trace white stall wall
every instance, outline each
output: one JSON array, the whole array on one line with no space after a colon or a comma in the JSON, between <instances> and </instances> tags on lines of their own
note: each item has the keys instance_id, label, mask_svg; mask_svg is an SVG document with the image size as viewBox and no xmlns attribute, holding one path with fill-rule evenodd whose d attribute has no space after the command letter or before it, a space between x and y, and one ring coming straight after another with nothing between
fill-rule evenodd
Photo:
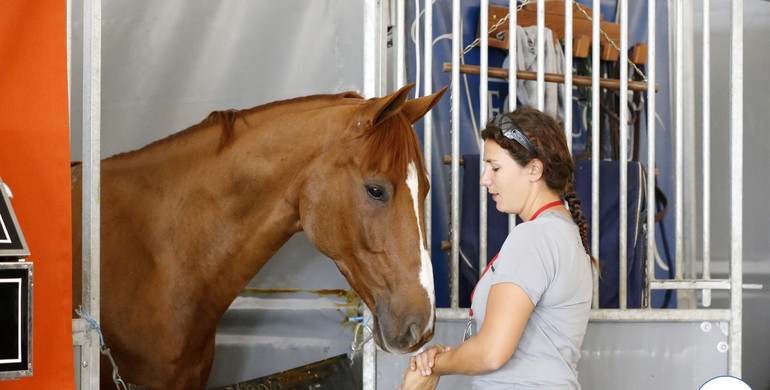
<instances>
[{"instance_id":1,"label":"white stall wall","mask_svg":"<svg viewBox=\"0 0 770 390\"><path fill-rule=\"evenodd\" d=\"M133 150L199 122L214 110L248 108L276 100L320 93L334 93L349 90L361 92L363 80L363 49L362 2L357 0L298 0L264 1L237 0L209 1L194 0L132 1L102 0L102 153L105 157L121 152ZM73 0L72 90L72 157L78 160L81 155L79 98L81 94L82 22L81 1Z\"/></svg>"}]
</instances>

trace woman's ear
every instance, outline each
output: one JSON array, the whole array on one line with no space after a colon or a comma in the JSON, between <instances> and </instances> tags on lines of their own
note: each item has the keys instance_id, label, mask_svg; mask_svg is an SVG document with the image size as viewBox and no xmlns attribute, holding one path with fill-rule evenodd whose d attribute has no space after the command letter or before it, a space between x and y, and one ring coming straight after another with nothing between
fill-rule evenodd
<instances>
[{"instance_id":1,"label":"woman's ear","mask_svg":"<svg viewBox=\"0 0 770 390\"><path fill-rule=\"evenodd\" d=\"M539 180L543 175L544 169L544 165L541 160L537 158L533 158L529 163L529 171L530 181L534 182Z\"/></svg>"}]
</instances>

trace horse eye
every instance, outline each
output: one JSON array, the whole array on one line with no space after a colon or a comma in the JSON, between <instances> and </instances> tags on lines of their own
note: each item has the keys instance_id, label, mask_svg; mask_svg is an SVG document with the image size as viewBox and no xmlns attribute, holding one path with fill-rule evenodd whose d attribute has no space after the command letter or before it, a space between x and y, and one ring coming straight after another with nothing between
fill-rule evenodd
<instances>
[{"instance_id":1,"label":"horse eye","mask_svg":"<svg viewBox=\"0 0 770 390\"><path fill-rule=\"evenodd\" d=\"M368 195L372 198L376 200L383 201L385 201L385 193L384 189L378 186L368 185L370 186L366 186L366 188Z\"/></svg>"}]
</instances>

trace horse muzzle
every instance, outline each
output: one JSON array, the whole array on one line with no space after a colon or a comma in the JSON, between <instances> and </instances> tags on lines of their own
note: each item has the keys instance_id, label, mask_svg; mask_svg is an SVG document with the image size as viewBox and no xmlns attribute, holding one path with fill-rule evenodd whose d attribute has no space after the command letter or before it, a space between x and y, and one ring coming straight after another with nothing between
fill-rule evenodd
<instances>
[{"instance_id":1,"label":"horse muzzle","mask_svg":"<svg viewBox=\"0 0 770 390\"><path fill-rule=\"evenodd\" d=\"M432 318L431 313L420 313L413 311L402 316L395 316L384 310L377 310L374 316L374 327L372 331L375 341L383 350L393 353L409 353L417 350L433 338L434 331L434 324L428 325L429 319Z\"/></svg>"}]
</instances>

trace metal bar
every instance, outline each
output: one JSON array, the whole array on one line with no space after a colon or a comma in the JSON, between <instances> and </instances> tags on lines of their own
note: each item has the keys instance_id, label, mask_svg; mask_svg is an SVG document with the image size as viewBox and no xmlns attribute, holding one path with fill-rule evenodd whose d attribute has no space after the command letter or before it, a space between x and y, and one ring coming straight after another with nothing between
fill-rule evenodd
<instances>
[{"instance_id":1,"label":"metal bar","mask_svg":"<svg viewBox=\"0 0 770 390\"><path fill-rule=\"evenodd\" d=\"M589 321L594 322L658 322L673 321L677 322L704 321L730 321L731 315L729 309L627 309L623 310L619 309L593 309L590 314Z\"/></svg>"},{"instance_id":2,"label":"metal bar","mask_svg":"<svg viewBox=\"0 0 770 390\"><path fill-rule=\"evenodd\" d=\"M380 0L365 0L363 7L364 43L363 58L363 90L365 98L372 98L381 94L381 61L380 52L381 48L378 30L380 25L381 5Z\"/></svg>"},{"instance_id":3,"label":"metal bar","mask_svg":"<svg viewBox=\"0 0 770 390\"><path fill-rule=\"evenodd\" d=\"M684 43L683 36L683 6L682 1L676 1L675 10L675 102L675 197L674 205L675 211L675 279L682 280L683 276L683 189L684 178L683 175L684 169L683 165L684 161L683 100L683 47Z\"/></svg>"},{"instance_id":4,"label":"metal bar","mask_svg":"<svg viewBox=\"0 0 770 390\"><path fill-rule=\"evenodd\" d=\"M685 1L683 5L684 9L683 16L683 43L683 58L689 59L683 63L683 78L684 92L683 101L688 102L684 107L683 116L684 145L690 145L684 151L684 171L683 176L684 184L684 205L683 209L684 215L684 259L685 269L690 269L684 274L693 279L697 274L695 257L697 245L697 237L696 232L697 222L696 218L697 204L696 186L697 172L695 150L695 86L693 17L693 1ZM695 293L691 294L693 306L696 302Z\"/></svg>"},{"instance_id":5,"label":"metal bar","mask_svg":"<svg viewBox=\"0 0 770 390\"><path fill-rule=\"evenodd\" d=\"M489 114L488 113L488 42L489 44L488 33L489 27L488 20L489 0L482 0L480 6L480 65L481 69L479 91L479 129L481 130L487 122ZM487 193L487 188L484 186L479 186L479 276L486 267L488 254L487 248L488 244L487 236L488 228L487 222L488 218L487 211L488 198ZM485 166L484 161L484 142L479 142L479 177L482 177Z\"/></svg>"},{"instance_id":6,"label":"metal bar","mask_svg":"<svg viewBox=\"0 0 770 390\"><path fill-rule=\"evenodd\" d=\"M381 95L381 87L382 71L381 64L380 25L382 10L380 0L365 0L363 6L364 41L363 46L363 89L365 97L370 98ZM372 339L364 344L362 355L362 390L376 390L376 348ZM364 304L363 314L366 319L371 313Z\"/></svg>"},{"instance_id":7,"label":"metal bar","mask_svg":"<svg viewBox=\"0 0 770 390\"><path fill-rule=\"evenodd\" d=\"M572 70L573 56L573 21L572 17L573 9L573 5L571 1L564 1L565 10L564 23L565 28L564 37L565 62L564 65L564 83L563 88L565 101L564 108L564 132L570 154L572 153L572 92L573 74Z\"/></svg>"},{"instance_id":8,"label":"metal bar","mask_svg":"<svg viewBox=\"0 0 770 390\"><path fill-rule=\"evenodd\" d=\"M424 32L425 62L424 68L425 72L424 96L432 95L432 68L433 64L432 57L433 53L432 49L433 31L433 9L431 0L426 0L425 5L425 28ZM432 110L426 113L423 118L424 140L424 149L426 168L429 180L432 178L433 126L433 115ZM425 228L428 253L431 253L432 229L432 207L431 194L429 193L425 201Z\"/></svg>"},{"instance_id":9,"label":"metal bar","mask_svg":"<svg viewBox=\"0 0 770 390\"><path fill-rule=\"evenodd\" d=\"M545 33L545 4L544 0L537 0L537 49L537 82L536 86L537 94L537 108L542 111L545 109L545 86L544 82L545 52L545 41L544 37Z\"/></svg>"},{"instance_id":10,"label":"metal bar","mask_svg":"<svg viewBox=\"0 0 770 390\"><path fill-rule=\"evenodd\" d=\"M730 321L731 315L729 309L646 309L627 309L623 310L619 309L592 309L590 313L590 322L652 322L673 321L677 322L700 321ZM436 310L437 319L441 321L467 321L470 315L466 309L456 309L440 308Z\"/></svg>"},{"instance_id":11,"label":"metal bar","mask_svg":"<svg viewBox=\"0 0 770 390\"><path fill-rule=\"evenodd\" d=\"M89 340L89 323L85 319L77 318L72 320L73 346L83 346L88 344ZM76 363L76 369L78 368Z\"/></svg>"},{"instance_id":12,"label":"metal bar","mask_svg":"<svg viewBox=\"0 0 770 390\"><path fill-rule=\"evenodd\" d=\"M459 288L459 232L460 228L459 203L459 164L460 156L459 152L460 132L459 126L460 96L460 75L459 71L461 47L460 0L452 0L452 39L451 108L451 154L452 158L451 165L451 246L451 292L450 303L452 308L459 308L458 292Z\"/></svg>"},{"instance_id":13,"label":"metal bar","mask_svg":"<svg viewBox=\"0 0 770 390\"><path fill-rule=\"evenodd\" d=\"M655 281L650 283L650 289L689 289L691 290L696 289L724 289L726 290L731 288L731 284L730 280L686 280L682 281L670 280L664 280L660 281Z\"/></svg>"},{"instance_id":14,"label":"metal bar","mask_svg":"<svg viewBox=\"0 0 770 390\"><path fill-rule=\"evenodd\" d=\"M98 324L100 320L100 149L101 50L101 0L85 0L83 4L83 128L83 145L82 236L83 240L82 247L83 274L82 279L82 311L93 318ZM88 337L89 342L82 347L81 370L81 389L99 389L100 339L97 332L91 332Z\"/></svg>"},{"instance_id":15,"label":"metal bar","mask_svg":"<svg viewBox=\"0 0 770 390\"><path fill-rule=\"evenodd\" d=\"M376 390L377 356L376 345L372 337L369 340L365 343L364 343L362 355L362 390ZM366 305L364 305L363 318L366 319L371 318L372 313ZM372 335L366 327L363 327L363 337L367 338Z\"/></svg>"},{"instance_id":16,"label":"metal bar","mask_svg":"<svg viewBox=\"0 0 770 390\"><path fill-rule=\"evenodd\" d=\"M710 17L710 0L703 0L703 28L702 37L703 35L702 58L703 76L701 85L702 89L702 167L703 175L702 179L703 197L702 216L703 220L702 227L702 237L703 279L711 279L710 264L711 255L710 246L710 228L711 224L710 203L711 186L710 175L711 171L710 166L710 136L711 132L710 127ZM711 291L705 288L702 293L702 305L709 308L711 304Z\"/></svg>"},{"instance_id":17,"label":"metal bar","mask_svg":"<svg viewBox=\"0 0 770 390\"><path fill-rule=\"evenodd\" d=\"M628 81L628 33L628 1L622 0L619 2L620 12L620 71L620 79L621 85L618 104L619 110L620 143L619 147L620 163L619 225L619 308L622 310L627 308L627 268L628 216L628 113L627 107L628 91L627 85Z\"/></svg>"},{"instance_id":18,"label":"metal bar","mask_svg":"<svg viewBox=\"0 0 770 390\"><path fill-rule=\"evenodd\" d=\"M419 39L414 39L415 55L415 81L416 85L415 92L415 97L419 96L420 85L421 75L420 68L421 70L421 57L420 44ZM419 36L420 26L420 0L414 0L414 6L415 10L414 19L414 31L416 31L415 35Z\"/></svg>"},{"instance_id":19,"label":"metal bar","mask_svg":"<svg viewBox=\"0 0 770 390\"><path fill-rule=\"evenodd\" d=\"M518 37L517 32L517 0L509 0L509 24L508 29L509 44L508 53L509 63L508 74L515 74L518 67L517 44ZM517 79L512 77L508 77L508 111L511 112L515 111L517 107ZM511 232L517 223L515 214L508 214L508 231Z\"/></svg>"},{"instance_id":20,"label":"metal bar","mask_svg":"<svg viewBox=\"0 0 770 390\"><path fill-rule=\"evenodd\" d=\"M729 355L730 363L729 374L736 377L741 377L742 339L742 287L743 278L742 271L743 249L743 162L742 158L743 148L743 0L733 0L731 4L730 67L730 97L729 101L730 133L730 222L731 229L730 240L730 276L732 281L730 310L732 318L729 337L730 347Z\"/></svg>"},{"instance_id":21,"label":"metal bar","mask_svg":"<svg viewBox=\"0 0 770 390\"><path fill-rule=\"evenodd\" d=\"M656 164L656 125L655 92L652 88L647 91L647 119L646 124L648 137L647 146L648 150L647 163L647 189L648 209L653 211L647 213L647 228L648 232L647 241L647 280L651 282L655 280L655 257L656 251L655 228L655 215L656 205L655 192L656 180L655 176ZM655 0L648 0L648 49L647 76L649 85L655 85L656 59L656 4ZM647 302L649 308L653 302L648 288L646 293L648 296Z\"/></svg>"},{"instance_id":22,"label":"metal bar","mask_svg":"<svg viewBox=\"0 0 770 390\"><path fill-rule=\"evenodd\" d=\"M514 74L518 68L517 37L517 0L509 0L509 6L508 35L509 39L508 54L509 63L508 64L508 74ZM517 82L516 78L508 77L508 111L511 112L517 108Z\"/></svg>"},{"instance_id":23,"label":"metal bar","mask_svg":"<svg viewBox=\"0 0 770 390\"><path fill-rule=\"evenodd\" d=\"M405 12L406 14L405 0L396 0L396 12L394 26L395 26L394 43L396 50L396 64L395 75L396 89L400 88L406 84L406 19Z\"/></svg>"},{"instance_id":24,"label":"metal bar","mask_svg":"<svg viewBox=\"0 0 770 390\"><path fill-rule=\"evenodd\" d=\"M600 18L593 18L592 23L592 120L591 128L592 134L592 153L591 202L592 206L591 227L591 252L593 257L598 259L599 255L599 162L602 157L600 153L599 135L601 130L598 125L600 121L599 116L599 112L600 90L599 86L600 42ZM599 284L598 273L595 272L593 284L594 288L593 295L592 308L599 308ZM600 10L601 0L593 0L593 10Z\"/></svg>"},{"instance_id":25,"label":"metal bar","mask_svg":"<svg viewBox=\"0 0 770 390\"><path fill-rule=\"evenodd\" d=\"M454 309L450 308L436 308L436 317L438 321L466 321L470 319L469 310L464 308L456 308Z\"/></svg>"}]
</instances>

